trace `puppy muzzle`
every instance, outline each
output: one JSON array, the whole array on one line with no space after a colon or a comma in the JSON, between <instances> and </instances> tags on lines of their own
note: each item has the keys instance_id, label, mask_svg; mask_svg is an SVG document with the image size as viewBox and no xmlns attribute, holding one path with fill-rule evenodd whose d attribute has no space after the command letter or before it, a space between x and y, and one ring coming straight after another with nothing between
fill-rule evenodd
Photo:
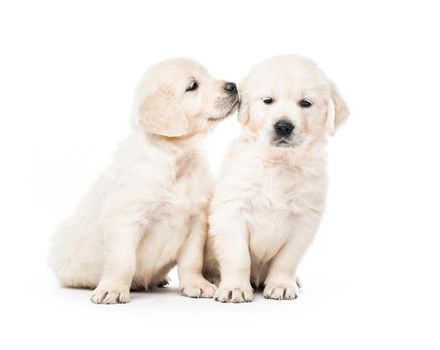
<instances>
[{"instance_id":1,"label":"puppy muzzle","mask_svg":"<svg viewBox=\"0 0 440 350\"><path fill-rule=\"evenodd\" d=\"M295 132L295 125L291 121L282 119L276 122L273 126L273 135L272 144L278 147L291 147L295 145L294 139L295 135L294 130Z\"/></svg>"}]
</instances>

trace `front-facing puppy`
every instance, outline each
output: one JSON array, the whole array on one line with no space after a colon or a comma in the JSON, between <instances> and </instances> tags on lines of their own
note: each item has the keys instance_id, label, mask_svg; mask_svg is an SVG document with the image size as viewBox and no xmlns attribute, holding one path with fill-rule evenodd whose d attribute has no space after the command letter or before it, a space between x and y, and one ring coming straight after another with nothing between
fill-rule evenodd
<instances>
[{"instance_id":1,"label":"front-facing puppy","mask_svg":"<svg viewBox=\"0 0 440 350\"><path fill-rule=\"evenodd\" d=\"M118 150L113 163L92 187L73 215L64 222L54 237L50 255L50 265L63 286L95 288L91 300L96 303L124 303L129 301L129 290L166 284L168 271L177 263L181 290L185 295L193 297L212 297L216 288L201 276L204 244L207 228L207 207L211 189L211 178L200 148L200 141L215 124L233 111L238 101L238 94L234 83L217 80L211 77L201 65L189 59L172 59L157 64L147 71L138 86L133 113L133 132Z\"/></svg>"},{"instance_id":2,"label":"front-facing puppy","mask_svg":"<svg viewBox=\"0 0 440 350\"><path fill-rule=\"evenodd\" d=\"M224 302L240 302L252 300L253 292L252 286L257 287L264 286L264 297L275 299L294 299L297 295L296 270L301 259L315 236L324 208L327 186L325 147L328 135L333 135L336 128L348 117L348 109L333 83L310 60L295 56L282 56L269 59L253 69L240 85L241 101L238 117L243 126L242 134L233 144L224 162L210 207L210 232L204 271L208 279L220 271L221 281L216 293L216 300Z\"/></svg>"}]
</instances>

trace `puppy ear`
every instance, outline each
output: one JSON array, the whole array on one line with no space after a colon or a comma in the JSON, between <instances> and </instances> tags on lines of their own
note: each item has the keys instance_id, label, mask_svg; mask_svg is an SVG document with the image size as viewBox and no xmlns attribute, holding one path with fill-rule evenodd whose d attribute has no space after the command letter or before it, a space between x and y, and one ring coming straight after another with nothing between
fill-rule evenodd
<instances>
[{"instance_id":1,"label":"puppy ear","mask_svg":"<svg viewBox=\"0 0 440 350\"><path fill-rule=\"evenodd\" d=\"M151 93L147 93L141 96L138 103L137 112L137 117L140 124L147 132L158 135L170 137L176 137L185 135L188 131L189 127L188 121L182 109L171 92L165 88L161 88Z\"/></svg>"},{"instance_id":2,"label":"puppy ear","mask_svg":"<svg viewBox=\"0 0 440 350\"><path fill-rule=\"evenodd\" d=\"M240 102L238 109L237 117L239 122L244 125L248 121L249 117L249 107L246 99L242 96Z\"/></svg>"},{"instance_id":3,"label":"puppy ear","mask_svg":"<svg viewBox=\"0 0 440 350\"><path fill-rule=\"evenodd\" d=\"M333 82L330 82L331 91L330 92L330 96L327 102L327 129L330 136L334 135L337 128L345 122L350 113L348 107L346 103L340 94L336 86Z\"/></svg>"}]
</instances>

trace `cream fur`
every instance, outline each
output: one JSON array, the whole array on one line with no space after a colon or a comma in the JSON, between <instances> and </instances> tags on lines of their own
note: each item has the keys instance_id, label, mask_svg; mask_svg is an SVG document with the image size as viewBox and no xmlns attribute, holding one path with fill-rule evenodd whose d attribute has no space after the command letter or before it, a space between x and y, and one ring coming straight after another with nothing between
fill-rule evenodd
<instances>
[{"instance_id":1,"label":"cream fur","mask_svg":"<svg viewBox=\"0 0 440 350\"><path fill-rule=\"evenodd\" d=\"M312 61L298 56L280 56L269 59L254 68L239 86L242 100L238 117L243 126L242 134L232 145L221 170L210 207L209 225L210 233L206 249L204 271L205 276L216 283L221 275L220 283L215 295L216 300L224 302L243 302L252 300L254 287L264 286L264 297L275 299L294 299L297 295L296 273L299 262L315 236L324 208L327 189L326 160L325 145L328 137L348 117L348 109L335 87L316 66ZM295 126L293 138L286 146L274 146L274 123L280 120L290 120ZM299 101L305 97L314 103L311 108L300 108ZM267 97L273 98L273 103L267 106L263 101Z\"/></svg>"},{"instance_id":2,"label":"cream fur","mask_svg":"<svg viewBox=\"0 0 440 350\"><path fill-rule=\"evenodd\" d=\"M96 303L128 303L130 289L149 288L153 286L166 284L168 271L177 263L181 290L183 294L192 297L212 297L216 287L204 279L201 274L203 255L207 229L207 208L211 190L211 177L199 143L217 121L231 114L239 97L224 90L225 82L213 79L200 64L188 59L172 59L158 64L149 69L139 83L133 110L133 132L117 151L113 163L92 187L75 212L61 226L53 238L50 253L50 266L63 285L71 287L95 288L91 300ZM194 91L184 91L194 78L200 86Z\"/></svg>"}]
</instances>

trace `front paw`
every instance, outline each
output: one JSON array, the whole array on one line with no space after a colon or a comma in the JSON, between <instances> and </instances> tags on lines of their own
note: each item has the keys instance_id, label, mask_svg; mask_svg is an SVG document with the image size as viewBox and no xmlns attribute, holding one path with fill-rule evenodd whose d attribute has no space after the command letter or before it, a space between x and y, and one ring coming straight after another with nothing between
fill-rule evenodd
<instances>
[{"instance_id":1,"label":"front paw","mask_svg":"<svg viewBox=\"0 0 440 350\"><path fill-rule=\"evenodd\" d=\"M266 299L287 300L292 300L297 298L298 294L298 283L287 283L267 283L264 289L263 294Z\"/></svg>"},{"instance_id":2,"label":"front paw","mask_svg":"<svg viewBox=\"0 0 440 350\"><path fill-rule=\"evenodd\" d=\"M129 289L119 288L104 288L98 286L93 292L91 299L92 302L96 304L113 304L120 303L122 304L130 302L130 296Z\"/></svg>"},{"instance_id":3,"label":"front paw","mask_svg":"<svg viewBox=\"0 0 440 350\"><path fill-rule=\"evenodd\" d=\"M203 278L201 277L199 278L195 278L189 279L181 284L180 288L183 294L184 295L193 298L212 298L214 295L216 290L216 286L212 284Z\"/></svg>"},{"instance_id":4,"label":"front paw","mask_svg":"<svg viewBox=\"0 0 440 350\"><path fill-rule=\"evenodd\" d=\"M249 284L238 285L231 285L227 286L220 284L220 285L215 294L215 300L225 303L226 302L238 303L247 302L251 302L253 298L253 291L251 286L249 282Z\"/></svg>"}]
</instances>

